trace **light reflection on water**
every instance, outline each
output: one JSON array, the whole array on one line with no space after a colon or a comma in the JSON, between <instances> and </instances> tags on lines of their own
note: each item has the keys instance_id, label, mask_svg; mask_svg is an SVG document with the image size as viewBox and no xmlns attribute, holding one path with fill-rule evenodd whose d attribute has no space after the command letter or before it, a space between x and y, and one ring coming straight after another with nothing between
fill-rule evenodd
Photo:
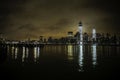
<instances>
[{"instance_id":1,"label":"light reflection on water","mask_svg":"<svg viewBox=\"0 0 120 80\"><path fill-rule=\"evenodd\" d=\"M41 49L38 47L34 47L34 62L38 61L36 60L39 59L40 54L39 50Z\"/></svg>"},{"instance_id":2,"label":"light reflection on water","mask_svg":"<svg viewBox=\"0 0 120 80\"><path fill-rule=\"evenodd\" d=\"M97 57L96 48L96 44L95 44L93 45L92 46L92 61L94 67L97 63Z\"/></svg>"},{"instance_id":3,"label":"light reflection on water","mask_svg":"<svg viewBox=\"0 0 120 80\"><path fill-rule=\"evenodd\" d=\"M23 47L22 59L22 62L24 62L25 58L25 47Z\"/></svg>"},{"instance_id":4,"label":"light reflection on water","mask_svg":"<svg viewBox=\"0 0 120 80\"><path fill-rule=\"evenodd\" d=\"M21 62L20 61L23 63L28 62L28 63L33 61L33 63L38 63L38 65L43 58L43 61L46 60L46 56L49 61L50 64L51 61L51 55L54 62L57 59L63 60L61 59L68 60L70 62L72 62L79 66L78 68L77 66L77 70L81 72L84 72L86 69L86 64L90 64L88 68L92 66L94 69L98 63L99 65L99 60L105 57L118 55L120 51L120 47L110 46L98 46L94 44L95 45L72 45L68 44L70 45L46 45L43 47L24 47L26 46L21 47L7 46L7 52L9 55L8 54L9 59L12 59L7 61L9 62L14 60L15 61L19 60L17 61ZM116 52L114 55L113 53L116 51ZM67 52L67 56L66 58L66 54ZM58 56L55 56L56 55Z\"/></svg>"},{"instance_id":5,"label":"light reflection on water","mask_svg":"<svg viewBox=\"0 0 120 80\"><path fill-rule=\"evenodd\" d=\"M73 60L73 46L72 45L68 45L68 58L69 60Z\"/></svg>"},{"instance_id":6,"label":"light reflection on water","mask_svg":"<svg viewBox=\"0 0 120 80\"><path fill-rule=\"evenodd\" d=\"M17 59L18 49L16 46L15 51L15 59Z\"/></svg>"},{"instance_id":7,"label":"light reflection on water","mask_svg":"<svg viewBox=\"0 0 120 80\"><path fill-rule=\"evenodd\" d=\"M80 70L79 71L83 72L83 64L84 66L83 58L84 60L83 51L83 45L79 45L79 62Z\"/></svg>"},{"instance_id":8,"label":"light reflection on water","mask_svg":"<svg viewBox=\"0 0 120 80\"><path fill-rule=\"evenodd\" d=\"M13 45L11 52L12 50L11 56L12 54L12 58L14 58L14 49L15 49Z\"/></svg>"},{"instance_id":9,"label":"light reflection on water","mask_svg":"<svg viewBox=\"0 0 120 80\"><path fill-rule=\"evenodd\" d=\"M28 58L29 54L29 50L30 49L26 48L26 58Z\"/></svg>"}]
</instances>

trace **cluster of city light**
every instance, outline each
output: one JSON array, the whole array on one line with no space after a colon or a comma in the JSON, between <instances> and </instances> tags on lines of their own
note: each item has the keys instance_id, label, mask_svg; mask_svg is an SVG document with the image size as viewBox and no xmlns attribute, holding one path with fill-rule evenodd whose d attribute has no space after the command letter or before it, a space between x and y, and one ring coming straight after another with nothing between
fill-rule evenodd
<instances>
[{"instance_id":1,"label":"cluster of city light","mask_svg":"<svg viewBox=\"0 0 120 80\"><path fill-rule=\"evenodd\" d=\"M83 66L84 68L84 56L83 47L84 49L83 45L84 47L83 40L83 33L82 29L83 29L82 25L80 22L78 29L80 34L79 35L80 38L78 40L79 44L78 47L80 47L76 50L79 50L78 61L78 63L80 67L79 71L84 71ZM96 44L92 44L91 46L92 60L92 64L95 66L97 63L97 56L96 47L97 49ZM74 53L73 55L74 52L73 47L74 49L73 45L69 44L67 47L68 57L69 60L73 60L74 58ZM26 60L29 56L29 52L30 54L28 47L24 47L23 45L22 50L22 62L25 62L25 58ZM33 59L34 57L34 62L38 62L37 61L40 55L40 47L34 47L33 52L33 57L34 55ZM16 59L18 58L18 48L13 46L12 47L12 58L13 56L15 60ZM95 41L96 39L96 31L94 28L92 31L92 37ZM14 41L11 43L15 44L18 42L14 42ZM38 42L34 42L34 44L38 44Z\"/></svg>"},{"instance_id":2,"label":"cluster of city light","mask_svg":"<svg viewBox=\"0 0 120 80\"><path fill-rule=\"evenodd\" d=\"M83 62L84 59L83 50L83 44L84 46L83 41L83 33L82 28L83 30L82 23L80 21L78 29L80 34L80 39L78 39L79 47L79 65L81 69L78 71L83 71L84 60ZM97 59L96 48L96 44L92 44L92 62L94 63L91 63L95 66L97 63ZM94 27L92 30L92 40L96 41L96 29Z\"/></svg>"},{"instance_id":3,"label":"cluster of city light","mask_svg":"<svg viewBox=\"0 0 120 80\"><path fill-rule=\"evenodd\" d=\"M78 38L78 43L81 44L83 44L83 27L81 22L80 21L78 29L80 36L79 34L80 38L79 40ZM92 30L92 40L96 41L96 29L94 27Z\"/></svg>"},{"instance_id":4,"label":"cluster of city light","mask_svg":"<svg viewBox=\"0 0 120 80\"><path fill-rule=\"evenodd\" d=\"M30 52L28 47L24 47L23 45L22 50L22 56L21 56L22 58L22 62L25 62L25 59L29 58L29 56ZM20 48L12 46L11 49L11 55L13 59L17 59L18 57L19 51L18 53L19 49ZM33 57L35 62L36 62L40 55L40 47L34 47L33 51L34 49L33 55L35 56ZM7 50L9 53L10 49L10 48L9 45Z\"/></svg>"}]
</instances>

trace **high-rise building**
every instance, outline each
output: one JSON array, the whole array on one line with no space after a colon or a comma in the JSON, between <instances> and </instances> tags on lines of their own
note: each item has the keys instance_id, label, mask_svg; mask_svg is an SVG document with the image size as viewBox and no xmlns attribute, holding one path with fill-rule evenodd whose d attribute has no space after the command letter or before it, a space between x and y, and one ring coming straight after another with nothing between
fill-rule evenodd
<instances>
[{"instance_id":1,"label":"high-rise building","mask_svg":"<svg viewBox=\"0 0 120 80\"><path fill-rule=\"evenodd\" d=\"M68 37L73 37L73 32L71 31L68 32Z\"/></svg>"},{"instance_id":2,"label":"high-rise building","mask_svg":"<svg viewBox=\"0 0 120 80\"><path fill-rule=\"evenodd\" d=\"M43 36L39 36L39 42L42 43L43 41Z\"/></svg>"},{"instance_id":3,"label":"high-rise building","mask_svg":"<svg viewBox=\"0 0 120 80\"><path fill-rule=\"evenodd\" d=\"M82 30L83 26L82 28L82 23L80 21L78 29L79 31L80 37L78 41L80 45L81 43L82 45L83 39L83 34Z\"/></svg>"},{"instance_id":4,"label":"high-rise building","mask_svg":"<svg viewBox=\"0 0 120 80\"><path fill-rule=\"evenodd\" d=\"M93 41L96 41L96 29L94 27L92 30L92 37Z\"/></svg>"}]
</instances>

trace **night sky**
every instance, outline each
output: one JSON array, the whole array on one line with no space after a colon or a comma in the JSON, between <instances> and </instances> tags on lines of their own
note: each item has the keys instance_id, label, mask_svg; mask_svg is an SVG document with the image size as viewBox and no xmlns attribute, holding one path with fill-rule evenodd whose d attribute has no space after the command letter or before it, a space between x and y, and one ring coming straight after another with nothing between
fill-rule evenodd
<instances>
[{"instance_id":1,"label":"night sky","mask_svg":"<svg viewBox=\"0 0 120 80\"><path fill-rule=\"evenodd\" d=\"M1 33L9 39L26 39L28 36L32 38L32 39L36 39L41 35L46 37L51 36L55 37L56 38L64 36L66 36L68 31L73 31L74 33L75 34L78 28L78 24L81 20L83 24L83 32L86 32L91 33L91 31L93 27L96 28L97 32L108 32L115 33L119 32L120 29L119 24L119 15L120 13L118 1L114 0L113 1L105 0L0 0L0 33Z\"/></svg>"}]
</instances>

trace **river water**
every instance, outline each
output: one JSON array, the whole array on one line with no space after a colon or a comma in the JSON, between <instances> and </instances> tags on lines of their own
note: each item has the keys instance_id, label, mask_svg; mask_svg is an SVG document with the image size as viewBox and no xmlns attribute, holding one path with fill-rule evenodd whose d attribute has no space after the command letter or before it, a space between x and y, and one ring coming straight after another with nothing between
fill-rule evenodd
<instances>
[{"instance_id":1,"label":"river water","mask_svg":"<svg viewBox=\"0 0 120 80\"><path fill-rule=\"evenodd\" d=\"M54 80L61 79L80 79L84 80L93 79L111 79L116 80L114 79L119 78L120 64L120 46L100 46L93 44L95 45L46 45L42 47L24 47L26 46L20 47L9 46L5 47L0 47L0 68L1 78L5 79L10 78L8 79L19 80L31 80L50 79L56 79Z\"/></svg>"}]
</instances>

